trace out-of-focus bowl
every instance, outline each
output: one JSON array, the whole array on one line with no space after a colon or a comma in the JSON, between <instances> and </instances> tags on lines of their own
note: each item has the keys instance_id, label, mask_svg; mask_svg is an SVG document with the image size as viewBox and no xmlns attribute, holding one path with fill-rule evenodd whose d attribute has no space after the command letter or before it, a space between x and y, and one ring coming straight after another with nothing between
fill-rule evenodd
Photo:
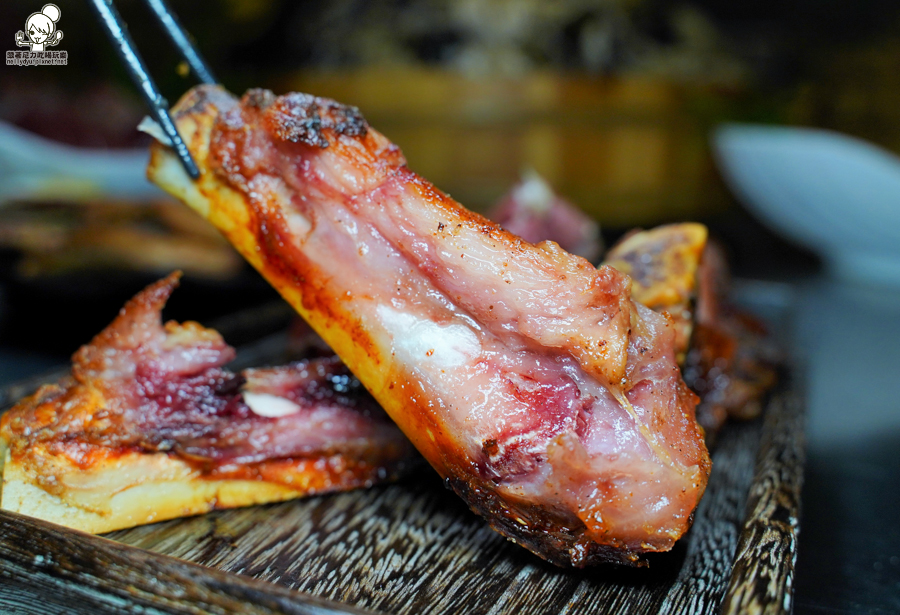
<instances>
[{"instance_id":1,"label":"out-of-focus bowl","mask_svg":"<svg viewBox=\"0 0 900 615\"><path fill-rule=\"evenodd\" d=\"M834 274L844 279L896 285L900 285L900 158L873 144L835 132L808 128L728 124L718 128L712 137L718 164L728 184L747 207L767 224L821 254Z\"/></svg>"},{"instance_id":2,"label":"out-of-focus bowl","mask_svg":"<svg viewBox=\"0 0 900 615\"><path fill-rule=\"evenodd\" d=\"M40 200L81 201L100 198L124 200L159 198L163 193L147 180L145 171L149 155L147 148L105 149L77 147L50 140L5 122L0 122L0 208L7 202Z\"/></svg>"}]
</instances>

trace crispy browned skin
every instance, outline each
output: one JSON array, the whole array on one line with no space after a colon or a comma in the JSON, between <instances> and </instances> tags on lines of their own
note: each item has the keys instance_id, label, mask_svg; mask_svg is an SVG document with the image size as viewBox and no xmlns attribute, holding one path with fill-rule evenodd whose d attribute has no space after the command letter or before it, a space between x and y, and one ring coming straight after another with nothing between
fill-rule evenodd
<instances>
[{"instance_id":1,"label":"crispy browned skin","mask_svg":"<svg viewBox=\"0 0 900 615\"><path fill-rule=\"evenodd\" d=\"M530 245L463 207L406 168L402 155L383 135L368 127L354 109L299 93L276 97L265 91L250 91L240 102L217 88L196 88L174 108L174 117L202 171L198 182L188 180L169 150L154 145L149 177L207 217L336 351L449 484L499 532L555 563L580 566L601 561L638 564L641 552L668 550L687 528L708 476L710 461L692 413L697 398L684 386L674 362L672 325L665 319L630 300L628 278L610 267L597 268L549 243Z\"/></svg>"},{"instance_id":2,"label":"crispy browned skin","mask_svg":"<svg viewBox=\"0 0 900 615\"><path fill-rule=\"evenodd\" d=\"M632 280L632 295L635 300L658 312L666 312L673 320L677 330L676 351L681 364L691 338L694 316L693 312L698 268L708 234L705 225L694 223L680 223L660 226L649 230L635 230L627 235L609 250L603 262L630 276Z\"/></svg>"}]
</instances>

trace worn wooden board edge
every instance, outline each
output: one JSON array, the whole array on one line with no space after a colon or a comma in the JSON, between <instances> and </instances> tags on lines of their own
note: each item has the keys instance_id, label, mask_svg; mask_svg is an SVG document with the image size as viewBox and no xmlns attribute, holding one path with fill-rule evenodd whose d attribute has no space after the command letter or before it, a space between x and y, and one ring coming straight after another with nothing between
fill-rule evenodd
<instances>
[{"instance_id":1,"label":"worn wooden board edge","mask_svg":"<svg viewBox=\"0 0 900 615\"><path fill-rule=\"evenodd\" d=\"M134 612L188 614L210 613L219 614L244 613L251 615L320 615L337 614L374 615L373 611L359 609L242 575L231 574L76 531L15 513L0 510L0 604L5 612L58 613L60 604L70 613L109 613Z\"/></svg>"},{"instance_id":2,"label":"worn wooden board edge","mask_svg":"<svg viewBox=\"0 0 900 615\"><path fill-rule=\"evenodd\" d=\"M748 496L746 517L733 562L731 580L722 605L722 615L751 613L771 615L791 612L800 527L801 499L805 458L805 398L798 389L797 377L794 373L794 382L788 390L770 401L765 416L754 476Z\"/></svg>"}]
</instances>

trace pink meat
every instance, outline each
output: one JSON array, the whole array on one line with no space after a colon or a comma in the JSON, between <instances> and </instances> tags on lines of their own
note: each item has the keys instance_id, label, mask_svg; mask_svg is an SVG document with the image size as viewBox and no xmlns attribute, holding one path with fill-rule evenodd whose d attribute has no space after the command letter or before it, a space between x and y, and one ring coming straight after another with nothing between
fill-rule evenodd
<instances>
[{"instance_id":1,"label":"pink meat","mask_svg":"<svg viewBox=\"0 0 900 615\"><path fill-rule=\"evenodd\" d=\"M246 223L257 244L239 247L288 298L301 294L303 311L316 317L317 330L329 341L331 327L345 330L357 347L343 356L370 390L451 487L500 532L555 563L580 566L599 561L638 564L641 552L668 550L686 530L707 481L710 461L694 418L695 396L686 389L675 361L673 323L630 300L630 278L609 267L598 268L549 242L533 245L465 209L408 169L398 149L367 125L355 109L299 93L275 98L270 91L252 90L240 102L218 89L197 88L178 105L174 114L184 128L192 117L215 116L209 134L193 134L189 140L204 171L241 196L247 209Z\"/></svg>"},{"instance_id":2,"label":"pink meat","mask_svg":"<svg viewBox=\"0 0 900 615\"><path fill-rule=\"evenodd\" d=\"M131 299L111 325L76 353L73 362L73 378L105 392L107 420L88 423L85 440L107 446L137 446L151 451L170 450L206 463L249 463L295 457L318 457L341 454L375 463L394 463L410 453L408 442L346 367L335 357L298 362L285 366L234 373L221 367L236 355L217 332L194 323L161 323L161 310L178 282L175 273ZM246 393L268 394L294 403L291 414L276 417L260 416L243 399ZM71 425L72 429L84 429L86 424Z\"/></svg>"}]
</instances>

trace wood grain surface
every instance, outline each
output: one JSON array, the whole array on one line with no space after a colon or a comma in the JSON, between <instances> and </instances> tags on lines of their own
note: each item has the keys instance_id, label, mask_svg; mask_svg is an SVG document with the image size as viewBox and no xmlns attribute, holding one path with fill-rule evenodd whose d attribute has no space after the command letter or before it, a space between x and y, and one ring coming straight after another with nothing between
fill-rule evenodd
<instances>
[{"instance_id":1,"label":"wood grain surface","mask_svg":"<svg viewBox=\"0 0 900 615\"><path fill-rule=\"evenodd\" d=\"M366 612L246 577L231 575L176 559L121 545L105 538L93 536L13 513L0 510L0 607L3 613L24 613L40 615L54 613L176 613L181 614L218 613L325 615L335 613L356 613L362 615Z\"/></svg>"},{"instance_id":2,"label":"wood grain surface","mask_svg":"<svg viewBox=\"0 0 900 615\"><path fill-rule=\"evenodd\" d=\"M387 613L528 613L717 613L730 579L732 560L744 520L746 497L752 478L760 424L740 425L723 433L714 456L714 472L689 536L673 552L652 557L649 570L604 566L581 571L561 569L548 564L494 533L426 468L396 485L257 508L216 512L206 516L120 531L109 535L116 541L200 563L217 569L253 576L298 590Z\"/></svg>"},{"instance_id":3,"label":"wood grain surface","mask_svg":"<svg viewBox=\"0 0 900 615\"><path fill-rule=\"evenodd\" d=\"M803 461L802 426L803 406L791 380L785 380L768 403L764 420L726 426L713 450L713 473L690 532L670 553L651 556L649 569L627 569L607 565L585 570L559 569L498 536L447 489L432 470L424 465L396 485L264 506L225 511L114 532L104 540L15 515L0 515L0 611L26 613L88 612L199 613L355 613L362 609L388 614L451 613L493 614L698 613L789 612ZM279 361L284 336L270 336L241 350L237 366ZM7 400L26 391L20 387L4 394Z\"/></svg>"},{"instance_id":4,"label":"wood grain surface","mask_svg":"<svg viewBox=\"0 0 900 615\"><path fill-rule=\"evenodd\" d=\"M746 521L743 528L734 561L732 577L723 607L723 614L772 614L790 611L793 594L793 578L797 555L800 505L805 447L803 434L804 418L802 399L796 394L782 394L771 401L765 419L765 427L756 466L756 472L749 493Z\"/></svg>"}]
</instances>

